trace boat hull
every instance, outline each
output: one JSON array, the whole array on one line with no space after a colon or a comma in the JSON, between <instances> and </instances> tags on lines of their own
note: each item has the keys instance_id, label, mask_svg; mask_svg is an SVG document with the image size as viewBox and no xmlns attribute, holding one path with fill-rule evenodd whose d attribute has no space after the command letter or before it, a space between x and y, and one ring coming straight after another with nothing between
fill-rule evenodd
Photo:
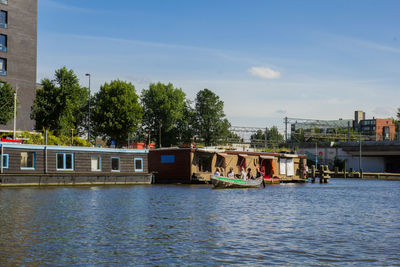
<instances>
[{"instance_id":1,"label":"boat hull","mask_svg":"<svg viewBox=\"0 0 400 267\"><path fill-rule=\"evenodd\" d=\"M214 186L214 188L258 188L262 184L263 178L254 179L246 180L237 179L224 177L219 177L211 176L211 181Z\"/></svg>"}]
</instances>

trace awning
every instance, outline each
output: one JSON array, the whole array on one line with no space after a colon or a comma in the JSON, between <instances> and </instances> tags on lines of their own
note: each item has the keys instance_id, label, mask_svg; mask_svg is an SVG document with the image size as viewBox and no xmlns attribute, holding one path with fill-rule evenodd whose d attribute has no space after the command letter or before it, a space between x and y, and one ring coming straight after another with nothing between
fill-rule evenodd
<instances>
[{"instance_id":1,"label":"awning","mask_svg":"<svg viewBox=\"0 0 400 267\"><path fill-rule=\"evenodd\" d=\"M225 153L217 153L218 157L219 156L225 157L230 155L226 153Z\"/></svg>"},{"instance_id":2,"label":"awning","mask_svg":"<svg viewBox=\"0 0 400 267\"><path fill-rule=\"evenodd\" d=\"M249 156L246 154L239 154L240 157L244 157L245 158Z\"/></svg>"},{"instance_id":3,"label":"awning","mask_svg":"<svg viewBox=\"0 0 400 267\"><path fill-rule=\"evenodd\" d=\"M276 158L273 156L264 155L260 155L260 158L265 159L272 159L272 160Z\"/></svg>"},{"instance_id":4,"label":"awning","mask_svg":"<svg viewBox=\"0 0 400 267\"><path fill-rule=\"evenodd\" d=\"M282 157L291 158L297 158L298 156L299 155L291 154L286 154L282 155Z\"/></svg>"}]
</instances>

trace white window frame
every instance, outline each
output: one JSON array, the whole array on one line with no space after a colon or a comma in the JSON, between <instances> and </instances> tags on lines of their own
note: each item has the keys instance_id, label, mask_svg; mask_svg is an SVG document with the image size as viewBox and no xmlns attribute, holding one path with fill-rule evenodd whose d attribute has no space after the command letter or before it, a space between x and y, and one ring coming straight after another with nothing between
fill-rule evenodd
<instances>
[{"instance_id":1,"label":"white window frame","mask_svg":"<svg viewBox=\"0 0 400 267\"><path fill-rule=\"evenodd\" d=\"M120 172L121 170L121 162L120 157L111 157L111 163L110 161L111 165L111 171L114 172ZM112 160L114 159L118 159L118 170L113 170L112 167Z\"/></svg>"},{"instance_id":2,"label":"white window frame","mask_svg":"<svg viewBox=\"0 0 400 267\"><path fill-rule=\"evenodd\" d=\"M56 153L56 167L57 171L73 171L74 169L74 154L72 153L68 153L58 152L60 153ZM67 155L71 155L72 167L71 169L67 169L66 166L66 157ZM63 155L63 168L59 168L58 165L58 155Z\"/></svg>"},{"instance_id":3,"label":"white window frame","mask_svg":"<svg viewBox=\"0 0 400 267\"><path fill-rule=\"evenodd\" d=\"M91 171L94 172L101 172L102 170L102 157L100 156L91 156L91 162L90 160ZM92 160L94 159L98 159L97 166L101 167L97 169L93 169Z\"/></svg>"},{"instance_id":4,"label":"white window frame","mask_svg":"<svg viewBox=\"0 0 400 267\"><path fill-rule=\"evenodd\" d=\"M20 167L22 171L23 170L35 170L36 160L36 153L32 151L25 151L21 152L21 161L22 159L22 153L33 153L33 167L22 167L22 166Z\"/></svg>"},{"instance_id":5,"label":"white window frame","mask_svg":"<svg viewBox=\"0 0 400 267\"><path fill-rule=\"evenodd\" d=\"M8 169L9 167L9 154L3 154L3 164L2 168L4 169ZM6 158L6 165L4 165L4 158Z\"/></svg>"},{"instance_id":6,"label":"white window frame","mask_svg":"<svg viewBox=\"0 0 400 267\"><path fill-rule=\"evenodd\" d=\"M143 162L143 158L134 158L134 168L135 172L143 172L144 170ZM141 161L141 169L138 169L136 165L136 161L138 161L136 160Z\"/></svg>"}]
</instances>

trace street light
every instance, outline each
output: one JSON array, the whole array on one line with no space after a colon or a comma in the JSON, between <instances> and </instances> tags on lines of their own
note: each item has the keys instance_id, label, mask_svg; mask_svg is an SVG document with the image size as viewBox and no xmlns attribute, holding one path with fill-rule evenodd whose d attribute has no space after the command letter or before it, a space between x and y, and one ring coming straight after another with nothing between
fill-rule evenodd
<instances>
[{"instance_id":1,"label":"street light","mask_svg":"<svg viewBox=\"0 0 400 267\"><path fill-rule=\"evenodd\" d=\"M91 75L92 74L88 73L84 75L87 76L88 76L89 80L89 90L88 107L88 135L87 139L90 146L90 117L91 113L90 115L91 107Z\"/></svg>"}]
</instances>

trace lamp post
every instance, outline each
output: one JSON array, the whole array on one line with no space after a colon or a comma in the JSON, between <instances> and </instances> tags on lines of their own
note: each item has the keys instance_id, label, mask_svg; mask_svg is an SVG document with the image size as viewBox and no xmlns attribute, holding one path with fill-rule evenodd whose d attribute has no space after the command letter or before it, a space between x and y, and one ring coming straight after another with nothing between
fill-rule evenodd
<instances>
[{"instance_id":1,"label":"lamp post","mask_svg":"<svg viewBox=\"0 0 400 267\"><path fill-rule=\"evenodd\" d=\"M16 123L17 107L17 100L18 88L18 84L15 92L14 95L14 110L13 127L13 140L16 140Z\"/></svg>"},{"instance_id":2,"label":"lamp post","mask_svg":"<svg viewBox=\"0 0 400 267\"><path fill-rule=\"evenodd\" d=\"M90 146L90 124L91 108L91 75L92 74L88 73L84 75L89 78L89 90L88 107L88 135L87 139Z\"/></svg>"}]
</instances>

